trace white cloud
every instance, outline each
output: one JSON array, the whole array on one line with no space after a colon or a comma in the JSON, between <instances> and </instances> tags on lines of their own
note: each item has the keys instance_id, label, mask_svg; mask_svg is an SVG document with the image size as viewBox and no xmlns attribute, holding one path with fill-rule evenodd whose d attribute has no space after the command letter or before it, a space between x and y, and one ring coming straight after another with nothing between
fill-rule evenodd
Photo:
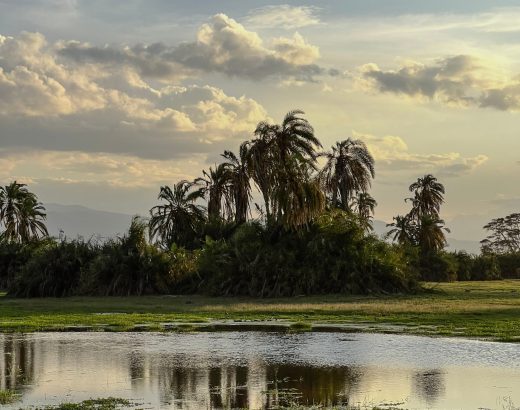
<instances>
[{"instance_id":1,"label":"white cloud","mask_svg":"<svg viewBox=\"0 0 520 410\"><path fill-rule=\"evenodd\" d=\"M254 129L257 123L268 118L266 111L258 102L245 96L229 96L217 87L189 85L153 88L137 72L121 67L100 68L85 62L72 63L59 57L54 47L49 45L40 33L24 33L18 37L0 37L0 124L2 128L2 145L7 146L26 146L43 149L58 149L117 152L148 156L175 156L179 153L209 151L205 144L242 137Z\"/></svg>"},{"instance_id":2,"label":"white cloud","mask_svg":"<svg viewBox=\"0 0 520 410\"><path fill-rule=\"evenodd\" d=\"M292 38L287 38L281 37L273 40L273 48L280 57L290 64L304 65L311 64L320 57L318 47L308 44L299 33L295 33Z\"/></svg>"},{"instance_id":3,"label":"white cloud","mask_svg":"<svg viewBox=\"0 0 520 410\"><path fill-rule=\"evenodd\" d=\"M75 41L61 42L57 46L60 55L78 63L87 63L113 67L124 67L135 70L142 78L150 78L169 83L193 76L201 72L217 72L232 76L254 79L263 79L271 76L304 78L310 80L315 76L329 73L314 63L320 54L318 48L309 44L297 33L291 38L279 38L274 40L272 48L267 47L262 39L256 32L247 30L243 25L224 14L217 14L199 28L195 41L187 42L172 46L161 43L120 47L108 46L101 47Z\"/></svg>"},{"instance_id":4,"label":"white cloud","mask_svg":"<svg viewBox=\"0 0 520 410\"><path fill-rule=\"evenodd\" d=\"M277 27L289 30L320 24L320 21L318 16L319 8L312 6L293 6L285 4L283 5L274 5L258 8L251 11L248 15L245 20L250 26L261 28L273 28Z\"/></svg>"},{"instance_id":5,"label":"white cloud","mask_svg":"<svg viewBox=\"0 0 520 410\"><path fill-rule=\"evenodd\" d=\"M362 139L367 145L376 162L376 169L380 169L384 171L408 171L413 170L419 172L432 172L440 176L451 177L460 176L471 172L483 164L488 160L488 156L480 154L474 157L462 157L460 153L452 152L437 154L422 154L410 152L409 148L405 141L400 137L396 136L386 136L380 137L353 131L353 137L357 139Z\"/></svg>"}]
</instances>

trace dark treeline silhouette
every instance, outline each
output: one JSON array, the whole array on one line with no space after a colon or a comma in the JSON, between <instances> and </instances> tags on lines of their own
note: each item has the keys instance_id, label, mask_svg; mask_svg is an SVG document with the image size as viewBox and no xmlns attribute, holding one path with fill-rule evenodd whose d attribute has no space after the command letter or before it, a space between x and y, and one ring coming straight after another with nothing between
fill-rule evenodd
<instances>
[{"instance_id":1,"label":"dark treeline silhouette","mask_svg":"<svg viewBox=\"0 0 520 410\"><path fill-rule=\"evenodd\" d=\"M372 216L377 203L369 192L375 173L375 162L363 141L349 138L336 143L329 152L323 152L321 143L300 110L287 113L281 124L259 123L251 140L243 142L237 154L226 150L222 155L222 162L204 171L201 177L161 187L158 198L160 203L152 208L148 219L134 218L127 235L104 242L48 238L45 226L45 210L25 185L14 182L0 189L0 221L4 229L0 238L0 286L14 296L123 295L154 293L196 293L269 297L305 294L346 293L412 292L419 289L419 280L451 280L494 279L519 276L519 216L515 214L490 222L485 228L492 233L482 243L482 255L446 252L445 226L440 214L446 188L432 175L426 175L410 185L411 197L404 200L412 206L407 214L396 216L386 239L382 240L372 234Z\"/></svg>"}]
</instances>

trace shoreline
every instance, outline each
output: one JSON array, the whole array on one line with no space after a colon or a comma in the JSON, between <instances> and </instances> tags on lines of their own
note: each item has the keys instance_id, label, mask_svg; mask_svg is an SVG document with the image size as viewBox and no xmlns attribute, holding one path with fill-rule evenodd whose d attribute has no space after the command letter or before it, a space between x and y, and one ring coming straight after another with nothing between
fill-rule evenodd
<instances>
[{"instance_id":1,"label":"shoreline","mask_svg":"<svg viewBox=\"0 0 520 410\"><path fill-rule=\"evenodd\" d=\"M0 333L10 333L86 331L157 331L161 332L206 331L279 331L284 332L309 331L389 333L428 336L461 337L483 340L520 343L520 280L504 280L500 281L443 283L423 285L429 292L413 295L357 296L343 295L304 296L300 297L275 299L232 298L195 296L88 297L17 299L0 296Z\"/></svg>"}]
</instances>

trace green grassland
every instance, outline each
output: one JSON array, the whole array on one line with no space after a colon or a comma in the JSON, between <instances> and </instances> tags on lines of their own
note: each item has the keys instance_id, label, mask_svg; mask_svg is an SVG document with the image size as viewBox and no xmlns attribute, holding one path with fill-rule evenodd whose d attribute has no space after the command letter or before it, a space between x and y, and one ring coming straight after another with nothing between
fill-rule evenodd
<instances>
[{"instance_id":1,"label":"green grassland","mask_svg":"<svg viewBox=\"0 0 520 410\"><path fill-rule=\"evenodd\" d=\"M269 329L275 325L282 331L307 331L311 330L383 332L432 335L474 337L501 341L520 342L520 279L482 282L428 283L424 284L425 291L414 295L356 296L332 295L270 299L234 298L191 296L97 297L88 297L16 299L0 295L0 332L68 331L77 330L110 331L197 331L240 329Z\"/></svg>"}]
</instances>

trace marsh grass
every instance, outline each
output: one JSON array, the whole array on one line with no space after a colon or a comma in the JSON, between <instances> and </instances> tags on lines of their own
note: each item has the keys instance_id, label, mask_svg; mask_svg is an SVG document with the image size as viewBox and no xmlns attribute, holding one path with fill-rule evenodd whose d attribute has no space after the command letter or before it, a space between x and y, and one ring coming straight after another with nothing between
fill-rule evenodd
<instances>
[{"instance_id":1,"label":"marsh grass","mask_svg":"<svg viewBox=\"0 0 520 410\"><path fill-rule=\"evenodd\" d=\"M12 390L0 390L0 405L4 405L11 404L18 401L20 398L20 394L19 394Z\"/></svg>"},{"instance_id":2,"label":"marsh grass","mask_svg":"<svg viewBox=\"0 0 520 410\"><path fill-rule=\"evenodd\" d=\"M86 297L18 299L0 297L0 332L73 331L80 327L95 331L151 331L166 330L163 323L170 323L174 325L199 323L206 324L209 330L213 321L239 321L243 322L270 321L293 323L301 322L311 325L354 324L364 331L432 335L473 337L512 342L520 342L520 279L497 281L442 283L438 284L428 283L424 284L425 291L416 295L354 296L336 295L267 299L235 297L223 297L213 298L197 296Z\"/></svg>"},{"instance_id":3,"label":"marsh grass","mask_svg":"<svg viewBox=\"0 0 520 410\"><path fill-rule=\"evenodd\" d=\"M125 409L135 407L139 405L128 400L119 398L110 397L106 398L91 399L87 400L77 403L65 403L54 406L47 406L40 408L35 409L37 410L110 410Z\"/></svg>"},{"instance_id":4,"label":"marsh grass","mask_svg":"<svg viewBox=\"0 0 520 410\"><path fill-rule=\"evenodd\" d=\"M299 321L301 322L296 322L291 324L289 327L290 331L295 332L304 332L311 331L312 329L312 325L309 323L303 322Z\"/></svg>"}]
</instances>

